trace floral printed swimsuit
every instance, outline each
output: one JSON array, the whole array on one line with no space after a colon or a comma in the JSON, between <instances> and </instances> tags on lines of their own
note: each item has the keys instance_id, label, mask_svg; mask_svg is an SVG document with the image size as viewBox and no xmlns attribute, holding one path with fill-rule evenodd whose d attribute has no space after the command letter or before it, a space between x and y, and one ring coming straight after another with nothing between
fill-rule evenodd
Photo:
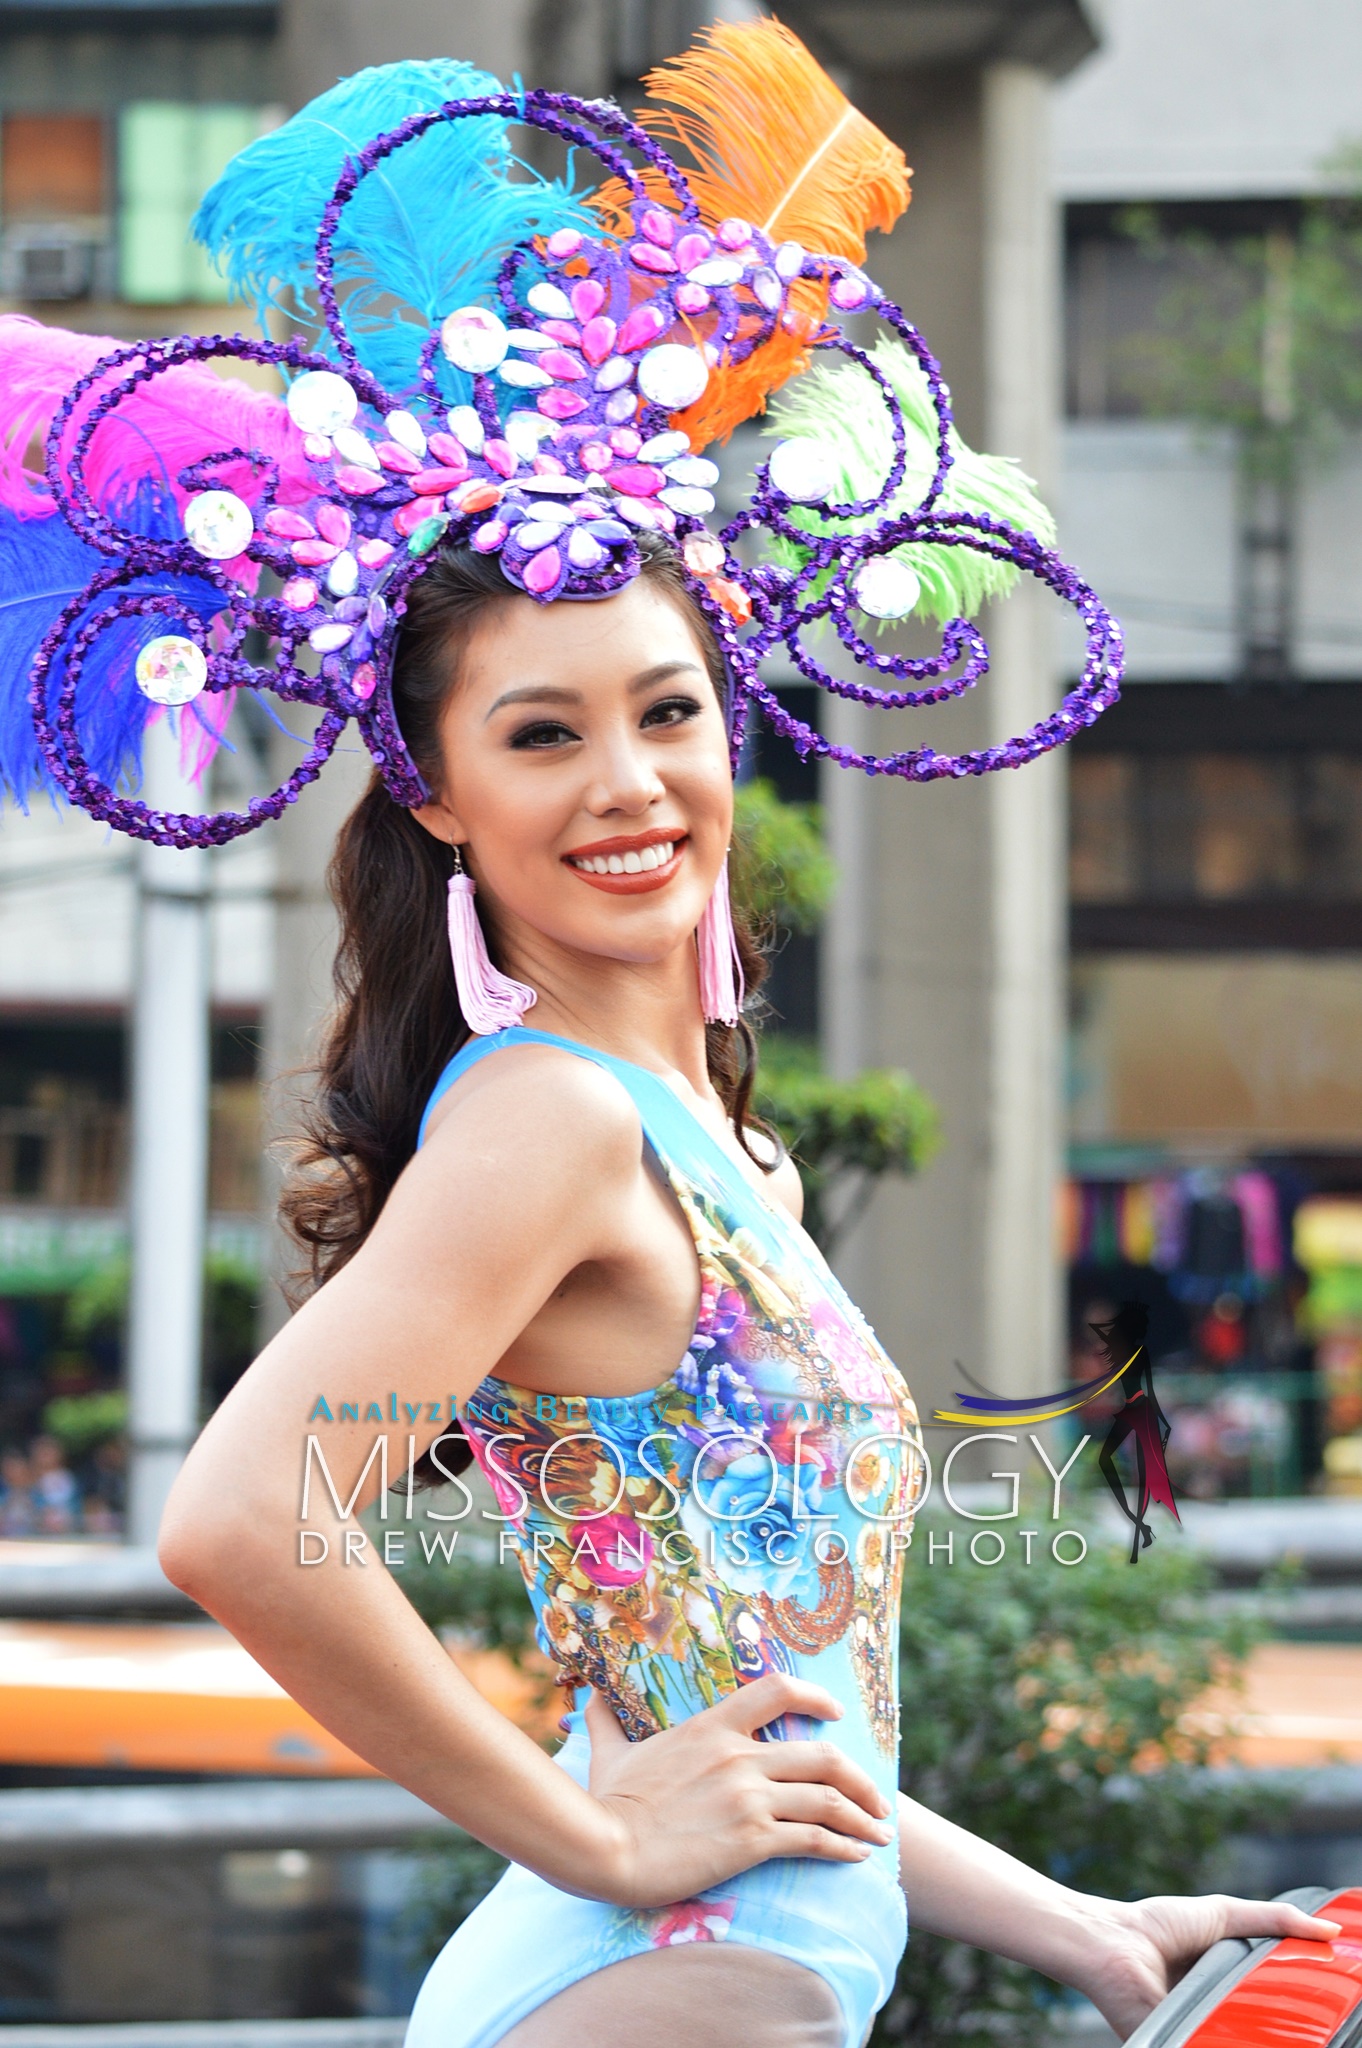
<instances>
[{"instance_id":1,"label":"floral printed swimsuit","mask_svg":"<svg viewBox=\"0 0 1362 2048\"><path fill-rule=\"evenodd\" d=\"M488 1376L459 1418L515 1536L540 1640L566 1690L590 1685L606 1696L632 1740L675 1724L772 1669L817 1681L844 1703L844 1718L827 1724L789 1715L766 1730L768 1740L827 1736L854 1758L892 1800L897 1788L897 1620L903 1557L923 1468L917 1414L904 1382L802 1228L766 1198L660 1076L568 1040L522 1028L471 1040L444 1071L429 1107L477 1060L527 1042L562 1047L614 1074L636 1104L647 1143L691 1228L702 1284L695 1333L673 1377L635 1396L571 1398L534 1392ZM636 1911L572 1896L514 1864L447 1944L421 1987L406 2048L490 2048L520 2019L573 1982L615 1961L675 1942L727 1940L768 1948L820 1973L834 1988L845 2016L847 2048L858 2048L892 1985L907 1933L895 1842L855 1864L776 1858L670 1907ZM591 1749L581 1706L572 1708L557 1762L585 1785Z\"/></svg>"}]
</instances>

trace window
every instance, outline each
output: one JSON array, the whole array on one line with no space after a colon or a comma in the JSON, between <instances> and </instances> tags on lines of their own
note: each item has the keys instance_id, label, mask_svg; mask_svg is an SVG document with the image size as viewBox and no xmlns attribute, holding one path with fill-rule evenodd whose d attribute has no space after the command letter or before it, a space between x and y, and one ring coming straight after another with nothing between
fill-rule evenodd
<instances>
[{"instance_id":1,"label":"window","mask_svg":"<svg viewBox=\"0 0 1362 2048\"><path fill-rule=\"evenodd\" d=\"M106 211L105 147L104 125L99 115L75 114L6 114L0 127L0 198L6 226L37 221L101 221Z\"/></svg>"},{"instance_id":2,"label":"window","mask_svg":"<svg viewBox=\"0 0 1362 2048\"><path fill-rule=\"evenodd\" d=\"M119 260L121 295L138 304L215 303L227 300L227 286L189 235L190 222L202 197L234 155L268 126L270 118L264 108L236 105L199 105L147 100L124 107L119 121Z\"/></svg>"}]
</instances>

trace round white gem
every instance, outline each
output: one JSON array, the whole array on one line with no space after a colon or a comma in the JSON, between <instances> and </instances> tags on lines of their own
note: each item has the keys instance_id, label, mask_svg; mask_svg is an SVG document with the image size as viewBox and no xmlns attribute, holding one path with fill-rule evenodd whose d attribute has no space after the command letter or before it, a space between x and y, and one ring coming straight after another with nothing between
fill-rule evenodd
<instances>
[{"instance_id":1,"label":"round white gem","mask_svg":"<svg viewBox=\"0 0 1362 2048\"><path fill-rule=\"evenodd\" d=\"M352 427L339 427L332 436L336 453L348 464L375 471L381 467L377 453L367 437Z\"/></svg>"},{"instance_id":2,"label":"round white gem","mask_svg":"<svg viewBox=\"0 0 1362 2048\"><path fill-rule=\"evenodd\" d=\"M419 460L426 455L427 447L425 432L413 414L404 409L397 409L386 416L385 425L389 438Z\"/></svg>"},{"instance_id":3,"label":"round white gem","mask_svg":"<svg viewBox=\"0 0 1362 2048\"><path fill-rule=\"evenodd\" d=\"M510 347L528 354L537 353L559 345L553 338L534 329L515 328L508 330L507 340Z\"/></svg>"},{"instance_id":4,"label":"round white gem","mask_svg":"<svg viewBox=\"0 0 1362 2048\"><path fill-rule=\"evenodd\" d=\"M832 455L820 443L802 438L791 438L777 444L769 459L769 478L773 487L792 502L809 504L827 500L833 495L836 474Z\"/></svg>"},{"instance_id":5,"label":"round white gem","mask_svg":"<svg viewBox=\"0 0 1362 2048\"><path fill-rule=\"evenodd\" d=\"M340 597L349 596L355 591L359 578L359 567L355 555L348 549L341 552L331 563L326 573L326 586L333 595Z\"/></svg>"},{"instance_id":6,"label":"round white gem","mask_svg":"<svg viewBox=\"0 0 1362 2048\"><path fill-rule=\"evenodd\" d=\"M665 464L680 456L687 454L690 448L689 436L678 430L667 430L652 437L643 443L638 452L638 459L650 463Z\"/></svg>"},{"instance_id":7,"label":"round white gem","mask_svg":"<svg viewBox=\"0 0 1362 2048\"><path fill-rule=\"evenodd\" d=\"M460 406L450 409L447 415L447 423L451 431L469 453L476 455L482 452L485 441L485 430L478 414L472 406Z\"/></svg>"},{"instance_id":8,"label":"round white gem","mask_svg":"<svg viewBox=\"0 0 1362 2048\"><path fill-rule=\"evenodd\" d=\"M564 529L564 519L545 516L521 523L515 530L516 539L525 549L534 550L557 541ZM550 508L545 508L546 515Z\"/></svg>"},{"instance_id":9,"label":"round white gem","mask_svg":"<svg viewBox=\"0 0 1362 2048\"><path fill-rule=\"evenodd\" d=\"M711 492L705 489L682 485L670 485L657 493L658 501L677 513L694 516L702 516L714 510L715 500Z\"/></svg>"},{"instance_id":10,"label":"round white gem","mask_svg":"<svg viewBox=\"0 0 1362 2048\"><path fill-rule=\"evenodd\" d=\"M704 260L692 268L687 274L689 281L710 289L730 286L740 281L744 273L743 263L730 257L712 257Z\"/></svg>"},{"instance_id":11,"label":"round white gem","mask_svg":"<svg viewBox=\"0 0 1362 2048\"><path fill-rule=\"evenodd\" d=\"M781 244L775 253L774 266L779 276L786 281L790 281L801 273L805 252L801 244L795 241L788 241Z\"/></svg>"},{"instance_id":12,"label":"round white gem","mask_svg":"<svg viewBox=\"0 0 1362 2048\"><path fill-rule=\"evenodd\" d=\"M718 482L720 474L718 465L706 458L688 454L666 463L665 472L670 481L679 484L710 488Z\"/></svg>"},{"instance_id":13,"label":"round white gem","mask_svg":"<svg viewBox=\"0 0 1362 2048\"><path fill-rule=\"evenodd\" d=\"M515 359L508 359L500 365L498 374L505 384L522 389L536 389L548 386L552 380L547 372L535 364Z\"/></svg>"},{"instance_id":14,"label":"round white gem","mask_svg":"<svg viewBox=\"0 0 1362 2048\"><path fill-rule=\"evenodd\" d=\"M351 625L340 622L328 622L313 628L308 637L310 646L319 653L335 652L348 645L354 634L354 629Z\"/></svg>"},{"instance_id":15,"label":"round white gem","mask_svg":"<svg viewBox=\"0 0 1362 2048\"><path fill-rule=\"evenodd\" d=\"M541 281L530 288L527 294L528 304L541 316L572 321L574 315L570 301L561 289L547 281Z\"/></svg>"},{"instance_id":16,"label":"round white gem","mask_svg":"<svg viewBox=\"0 0 1362 2048\"><path fill-rule=\"evenodd\" d=\"M666 343L645 352L639 365L638 382L645 398L672 411L679 410L695 402L703 394L709 379L709 367L698 351L680 344Z\"/></svg>"},{"instance_id":17,"label":"round white gem","mask_svg":"<svg viewBox=\"0 0 1362 2048\"><path fill-rule=\"evenodd\" d=\"M254 520L249 507L233 492L222 490L210 490L197 495L189 501L184 514L185 533L190 543L200 555L212 560L230 560L241 554L248 544L254 531Z\"/></svg>"},{"instance_id":18,"label":"round white gem","mask_svg":"<svg viewBox=\"0 0 1362 2048\"><path fill-rule=\"evenodd\" d=\"M879 556L866 561L855 574L852 587L858 607L869 616L882 619L895 619L907 616L917 603L921 592L920 578L909 565L891 556Z\"/></svg>"},{"instance_id":19,"label":"round white gem","mask_svg":"<svg viewBox=\"0 0 1362 2048\"><path fill-rule=\"evenodd\" d=\"M208 672L206 656L196 643L181 635L166 635L153 640L140 650L134 667L137 686L147 698L160 705L179 706L191 701L204 688Z\"/></svg>"},{"instance_id":20,"label":"round white gem","mask_svg":"<svg viewBox=\"0 0 1362 2048\"><path fill-rule=\"evenodd\" d=\"M289 386L286 398L287 409L293 422L303 433L331 436L337 427L348 425L359 411L357 395L344 378L333 371L315 370L301 373Z\"/></svg>"},{"instance_id":21,"label":"round white gem","mask_svg":"<svg viewBox=\"0 0 1362 2048\"><path fill-rule=\"evenodd\" d=\"M507 349L507 330L502 321L487 309L474 305L458 309L446 317L441 326L441 344L445 355L453 366L470 374L485 374L495 369L504 359Z\"/></svg>"}]
</instances>

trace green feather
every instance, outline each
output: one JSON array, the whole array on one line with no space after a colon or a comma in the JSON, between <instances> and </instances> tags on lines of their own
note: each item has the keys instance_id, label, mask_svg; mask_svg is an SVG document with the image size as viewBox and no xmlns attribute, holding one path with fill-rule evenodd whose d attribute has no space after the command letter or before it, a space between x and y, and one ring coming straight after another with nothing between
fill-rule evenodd
<instances>
[{"instance_id":1,"label":"green feather","mask_svg":"<svg viewBox=\"0 0 1362 2048\"><path fill-rule=\"evenodd\" d=\"M836 458L837 496L842 502L874 496L889 472L894 450L890 417L881 393L857 363L841 357L818 363L773 400L763 433L814 440ZM916 509L935 473L938 426L925 373L913 353L899 340L882 336L867 353L899 399L906 436L905 478L896 496L871 516L828 520L803 507L790 506L789 518L812 534L863 533ZM986 514L1032 533L1049 546L1055 539L1054 521L1031 481L1013 459L976 454L951 427L950 446L953 461L935 510ZM944 622L956 616L974 617L986 601L1007 594L1020 572L1011 564L965 547L909 542L892 552L920 578L921 595L914 614ZM771 548L781 566L798 567L806 557L796 544L777 538Z\"/></svg>"}]
</instances>

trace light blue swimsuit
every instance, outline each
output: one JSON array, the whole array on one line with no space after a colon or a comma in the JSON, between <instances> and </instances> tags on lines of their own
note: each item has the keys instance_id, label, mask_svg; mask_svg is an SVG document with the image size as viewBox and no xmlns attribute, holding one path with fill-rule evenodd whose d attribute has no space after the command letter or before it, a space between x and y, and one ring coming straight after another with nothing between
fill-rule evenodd
<instances>
[{"instance_id":1,"label":"light blue swimsuit","mask_svg":"<svg viewBox=\"0 0 1362 2048\"><path fill-rule=\"evenodd\" d=\"M844 1704L844 1718L826 1724L791 1715L767 1729L767 1738L830 1737L894 1800L897 1788L897 1620L903 1556L923 1466L916 1410L903 1381L801 1227L763 1194L660 1076L568 1040L522 1028L472 1040L445 1069L426 1113L474 1062L520 1044L556 1045L612 1073L635 1102L648 1146L692 1229L702 1287L695 1334L675 1374L654 1390L618 1398L546 1396L488 1376L459 1415L479 1462L515 1532L540 1643L568 1689L590 1685L608 1697L631 1740L673 1725L772 1669L792 1672L826 1687ZM841 2001L847 2048L858 2048L891 1988L908 1931L895 1842L857 1863L776 1858L672 1906L636 1911L573 1896L514 1864L446 1945L429 1972L412 2013L406 2048L492 2048L516 2022L569 1985L614 1962L675 1942L735 1941L775 1951L821 1974ZM582 1708L573 1707L556 1761L585 1786L591 1749Z\"/></svg>"}]
</instances>

